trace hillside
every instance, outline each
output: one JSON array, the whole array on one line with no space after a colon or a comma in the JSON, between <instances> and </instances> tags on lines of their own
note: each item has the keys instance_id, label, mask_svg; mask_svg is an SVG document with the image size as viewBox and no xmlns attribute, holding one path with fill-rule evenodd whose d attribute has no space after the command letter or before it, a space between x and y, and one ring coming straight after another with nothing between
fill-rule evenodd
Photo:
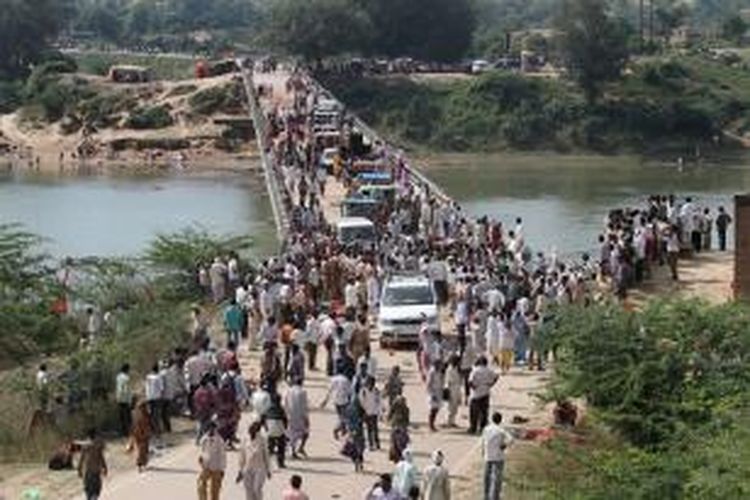
<instances>
[{"instance_id":1,"label":"hillside","mask_svg":"<svg viewBox=\"0 0 750 500\"><path fill-rule=\"evenodd\" d=\"M404 77L369 78L356 81L332 80L327 82L340 97L366 120L406 146L450 151L532 149L650 152L667 148L694 152L696 145L728 146L747 142L744 137L750 125L750 69L738 56L714 56L696 53L692 55L644 59L632 64L621 80L606 87L603 99L588 104L576 86L564 80L532 78L497 72L474 78L449 81L422 79L418 81Z\"/></svg>"}]
</instances>

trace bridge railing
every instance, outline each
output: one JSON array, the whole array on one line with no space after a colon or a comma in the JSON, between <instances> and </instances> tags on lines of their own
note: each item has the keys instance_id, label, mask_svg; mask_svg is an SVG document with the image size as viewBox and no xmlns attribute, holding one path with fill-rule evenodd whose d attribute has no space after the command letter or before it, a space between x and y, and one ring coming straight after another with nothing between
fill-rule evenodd
<instances>
[{"instance_id":1,"label":"bridge railing","mask_svg":"<svg viewBox=\"0 0 750 500\"><path fill-rule=\"evenodd\" d=\"M242 73L245 90L253 123L263 171L268 193L270 198L272 211L276 229L277 238L280 244L284 243L288 235L290 224L290 217L287 210L279 178L279 171L273 153L273 149L269 143L269 125L260 103L250 70L243 70Z\"/></svg>"}]
</instances>

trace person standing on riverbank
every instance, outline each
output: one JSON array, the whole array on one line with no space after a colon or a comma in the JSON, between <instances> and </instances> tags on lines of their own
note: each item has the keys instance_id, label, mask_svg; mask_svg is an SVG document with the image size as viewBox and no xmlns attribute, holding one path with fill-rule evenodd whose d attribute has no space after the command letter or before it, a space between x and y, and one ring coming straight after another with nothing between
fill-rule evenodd
<instances>
[{"instance_id":1,"label":"person standing on riverbank","mask_svg":"<svg viewBox=\"0 0 750 500\"><path fill-rule=\"evenodd\" d=\"M497 381L499 377L493 370L489 368L486 357L480 356L477 360L473 369L469 377L469 383L471 390L469 407L470 417L470 426L468 432L473 435L481 431L487 424L490 401L490 391Z\"/></svg>"},{"instance_id":2,"label":"person standing on riverbank","mask_svg":"<svg viewBox=\"0 0 750 500\"><path fill-rule=\"evenodd\" d=\"M118 410L120 429L122 437L127 437L130 432L132 424L132 407L133 397L130 379L130 368L129 364L125 363L116 377L115 390L115 398L118 406Z\"/></svg>"},{"instance_id":3,"label":"person standing on riverbank","mask_svg":"<svg viewBox=\"0 0 750 500\"><path fill-rule=\"evenodd\" d=\"M729 226L732 222L732 218L725 211L724 207L720 206L718 209L718 214L715 221L718 241L719 249L721 252L726 251L727 230Z\"/></svg>"}]
</instances>

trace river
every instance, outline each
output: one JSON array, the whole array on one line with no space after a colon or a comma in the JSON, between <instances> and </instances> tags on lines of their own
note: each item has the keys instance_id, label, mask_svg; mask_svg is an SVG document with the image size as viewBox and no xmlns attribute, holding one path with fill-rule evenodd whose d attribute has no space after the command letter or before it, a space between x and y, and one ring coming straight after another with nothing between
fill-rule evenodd
<instances>
[{"instance_id":1,"label":"river","mask_svg":"<svg viewBox=\"0 0 750 500\"><path fill-rule=\"evenodd\" d=\"M516 216L523 217L527 242L536 250L548 250L555 247L561 255L592 250L608 209L641 202L650 193L689 194L714 209L721 204L733 211L732 194L750 191L750 156L730 156L704 163L700 166L687 164L681 172L672 164L647 162L631 157L572 156L533 154L505 155L444 155L430 157L428 175L460 202L468 213L476 216L487 215L511 226ZM251 234L261 254L271 252L275 247L273 222L262 179L253 173L203 172L196 174L53 176L24 173L0 174L0 223L20 222L30 230L48 238L47 248L54 256L133 255L143 250L156 233L174 231L190 225L199 225L219 234Z\"/></svg>"},{"instance_id":2,"label":"river","mask_svg":"<svg viewBox=\"0 0 750 500\"><path fill-rule=\"evenodd\" d=\"M724 206L733 217L733 194L750 192L750 154L729 155L695 164L687 163L681 171L673 164L657 161L645 161L636 157L573 156L549 154L508 154L502 155L447 155L429 158L429 176L458 201L469 214L476 216L488 215L512 228L516 217L523 217L525 238L535 251L548 251L554 247L561 254L581 253L593 249L608 211L613 208L641 205L648 195L673 193L680 196L691 195L701 205L709 206L715 214L717 206ZM730 229L729 246L733 246L733 234Z\"/></svg>"},{"instance_id":3,"label":"river","mask_svg":"<svg viewBox=\"0 0 750 500\"><path fill-rule=\"evenodd\" d=\"M135 255L144 250L156 234L173 232L189 226L203 227L215 234L248 234L253 236L261 250L269 251L274 243L273 222L262 182L248 173L204 172L194 174L90 175L60 176L27 173L5 173L0 175L0 223L22 223L27 230L46 237L45 249L54 256L118 256Z\"/></svg>"}]
</instances>

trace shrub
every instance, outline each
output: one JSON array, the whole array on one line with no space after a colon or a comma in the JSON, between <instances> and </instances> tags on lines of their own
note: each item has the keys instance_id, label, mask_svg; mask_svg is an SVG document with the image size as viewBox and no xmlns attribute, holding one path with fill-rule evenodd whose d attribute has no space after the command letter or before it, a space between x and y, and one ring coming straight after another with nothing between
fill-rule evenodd
<instances>
[{"instance_id":1,"label":"shrub","mask_svg":"<svg viewBox=\"0 0 750 500\"><path fill-rule=\"evenodd\" d=\"M217 113L224 113L231 114L243 109L244 103L244 91L239 83L234 82L227 85L205 89L194 94L189 98L188 102L193 112L202 115L211 115Z\"/></svg>"},{"instance_id":2,"label":"shrub","mask_svg":"<svg viewBox=\"0 0 750 500\"><path fill-rule=\"evenodd\" d=\"M163 105L158 106L138 108L133 111L127 119L126 126L133 129L156 129L165 128L171 126L174 122L168 107Z\"/></svg>"}]
</instances>

